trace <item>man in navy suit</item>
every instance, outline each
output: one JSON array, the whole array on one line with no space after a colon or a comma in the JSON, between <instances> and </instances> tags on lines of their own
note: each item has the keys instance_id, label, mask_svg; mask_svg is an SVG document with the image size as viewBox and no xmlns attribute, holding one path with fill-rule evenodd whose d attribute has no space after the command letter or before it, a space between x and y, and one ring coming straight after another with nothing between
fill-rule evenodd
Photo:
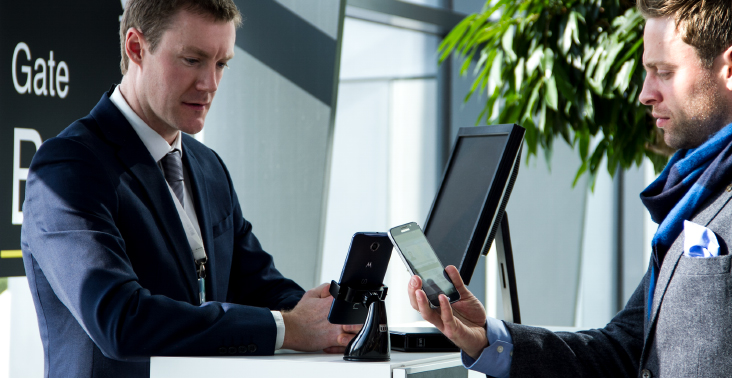
<instances>
[{"instance_id":1,"label":"man in navy suit","mask_svg":"<svg viewBox=\"0 0 732 378\"><path fill-rule=\"evenodd\" d=\"M227 169L216 153L187 135L200 132L228 60L234 57L235 29L242 19L232 0L128 0L120 29L123 81L104 95L89 115L73 123L58 136L45 142L33 158L27 182L22 240L24 262L35 305L44 349L46 377L148 377L150 356L249 355L271 354L278 348L341 353L357 329L330 324L325 317L332 300L326 284L307 292L277 271L270 255L264 252L243 215Z\"/></svg>"}]
</instances>

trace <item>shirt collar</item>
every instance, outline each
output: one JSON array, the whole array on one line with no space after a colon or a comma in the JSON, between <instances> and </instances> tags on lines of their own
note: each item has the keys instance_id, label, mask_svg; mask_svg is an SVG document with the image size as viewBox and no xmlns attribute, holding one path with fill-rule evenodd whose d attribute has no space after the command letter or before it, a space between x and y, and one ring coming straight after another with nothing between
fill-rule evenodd
<instances>
[{"instance_id":1,"label":"shirt collar","mask_svg":"<svg viewBox=\"0 0 732 378\"><path fill-rule=\"evenodd\" d=\"M181 150L181 157L183 153L181 133L179 130L175 139L171 145L160 135L146 124L131 108L121 93L119 84L110 97L111 102L116 106L131 125L146 147L155 161L158 162L168 153L176 149Z\"/></svg>"}]
</instances>

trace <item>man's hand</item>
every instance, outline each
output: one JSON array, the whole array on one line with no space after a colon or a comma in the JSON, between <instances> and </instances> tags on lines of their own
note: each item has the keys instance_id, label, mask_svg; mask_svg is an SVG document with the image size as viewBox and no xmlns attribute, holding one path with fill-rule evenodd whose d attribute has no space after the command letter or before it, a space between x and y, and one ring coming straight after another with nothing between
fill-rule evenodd
<instances>
[{"instance_id":1,"label":"man's hand","mask_svg":"<svg viewBox=\"0 0 732 378\"><path fill-rule=\"evenodd\" d=\"M329 292L330 284L326 283L306 292L293 310L288 312L282 312L283 319L285 324L285 335L282 348L303 351L315 351L322 350L328 353L341 353L345 352L345 347L362 327L362 325L338 325L332 324L326 319L333 299Z\"/></svg>"},{"instance_id":2,"label":"man's hand","mask_svg":"<svg viewBox=\"0 0 732 378\"><path fill-rule=\"evenodd\" d=\"M478 299L466 288L456 268L450 264L445 270L462 298L458 301L450 305L448 298L443 294L439 295L440 309L434 309L430 308L426 294L421 290L422 282L419 276L414 276L409 280L408 293L412 307L419 312L425 320L436 326L439 330L462 350L473 358L479 357L483 350L488 344L485 327L486 319L485 309Z\"/></svg>"}]
</instances>

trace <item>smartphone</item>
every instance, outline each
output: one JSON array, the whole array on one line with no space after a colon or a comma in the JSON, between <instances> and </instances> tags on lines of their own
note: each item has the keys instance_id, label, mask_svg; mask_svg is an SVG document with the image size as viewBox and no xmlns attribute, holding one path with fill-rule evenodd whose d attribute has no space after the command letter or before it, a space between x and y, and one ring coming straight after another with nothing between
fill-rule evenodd
<instances>
[{"instance_id":1,"label":"smartphone","mask_svg":"<svg viewBox=\"0 0 732 378\"><path fill-rule=\"evenodd\" d=\"M393 248L392 243L386 233L368 232L358 232L353 235L338 285L344 288L349 287L355 290L375 290L381 288L386 272ZM349 303L344 300L334 299L327 319L333 324L363 324L368 314L368 308L359 303Z\"/></svg>"},{"instance_id":2,"label":"smartphone","mask_svg":"<svg viewBox=\"0 0 732 378\"><path fill-rule=\"evenodd\" d=\"M390 229L388 235L411 274L420 276L423 282L422 289L426 294L431 308L439 308L439 294L445 294L451 303L458 301L461 297L446 273L444 267L431 246L417 223L413 222Z\"/></svg>"}]
</instances>

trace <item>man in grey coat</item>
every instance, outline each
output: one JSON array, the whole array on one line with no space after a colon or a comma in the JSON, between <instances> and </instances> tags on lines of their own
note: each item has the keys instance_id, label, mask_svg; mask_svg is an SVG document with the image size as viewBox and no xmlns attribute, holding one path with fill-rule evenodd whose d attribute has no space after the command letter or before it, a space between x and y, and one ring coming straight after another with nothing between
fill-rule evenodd
<instances>
[{"instance_id":1,"label":"man in grey coat","mask_svg":"<svg viewBox=\"0 0 732 378\"><path fill-rule=\"evenodd\" d=\"M497 377L723 377L732 376L732 260L726 245L732 240L732 60L732 1L725 0L638 0L638 7L646 20L643 63L646 71L645 83L639 99L643 104L651 106L657 126L663 130L665 143L678 150L660 177L640 195L659 228L653 240L653 257L647 273L623 310L604 328L573 333L557 332L486 318L483 306L465 287L456 269L451 266L446 269L463 299L451 305L443 295L440 309L430 309L418 276L410 280L408 291L412 306L463 350L463 361L466 367ZM691 228L704 231L705 238L693 241ZM719 242L715 252L710 240Z\"/></svg>"}]
</instances>

